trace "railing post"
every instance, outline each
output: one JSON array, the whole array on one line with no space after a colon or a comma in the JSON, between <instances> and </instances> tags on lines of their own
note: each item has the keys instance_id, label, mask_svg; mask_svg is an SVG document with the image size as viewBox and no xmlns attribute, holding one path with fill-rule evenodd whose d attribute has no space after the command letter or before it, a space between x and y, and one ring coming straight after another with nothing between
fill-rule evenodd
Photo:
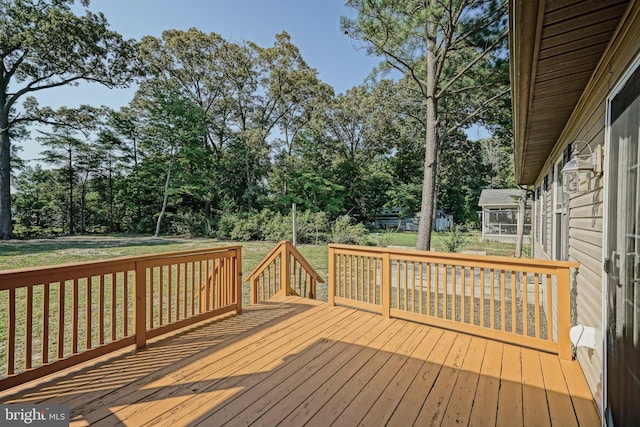
<instances>
[{"instance_id":1,"label":"railing post","mask_svg":"<svg viewBox=\"0 0 640 427\"><path fill-rule=\"evenodd\" d=\"M570 267L564 267L559 269L557 273L558 323L558 355L560 359L568 360L572 360L572 347L569 334L571 325L570 324Z\"/></svg>"},{"instance_id":2,"label":"railing post","mask_svg":"<svg viewBox=\"0 0 640 427\"><path fill-rule=\"evenodd\" d=\"M382 297L381 295L382 313L383 317L390 318L391 298L392 275L391 266L391 258L389 252L385 252L382 256L382 266L381 270L382 276Z\"/></svg>"},{"instance_id":3,"label":"railing post","mask_svg":"<svg viewBox=\"0 0 640 427\"><path fill-rule=\"evenodd\" d=\"M242 252L241 248L236 249L235 266L236 275L235 279L236 299L236 313L241 315L242 311L243 290L242 287L243 281L242 256Z\"/></svg>"},{"instance_id":4,"label":"railing post","mask_svg":"<svg viewBox=\"0 0 640 427\"><path fill-rule=\"evenodd\" d=\"M135 278L134 321L135 323L134 328L137 349L141 349L146 347L146 296L146 269L143 263L139 262L135 262Z\"/></svg>"},{"instance_id":5,"label":"railing post","mask_svg":"<svg viewBox=\"0 0 640 427\"><path fill-rule=\"evenodd\" d=\"M282 296L289 296L291 288L290 285L290 259L289 242L285 242L282 244L280 256L281 257L280 264L280 274L281 288Z\"/></svg>"},{"instance_id":6,"label":"railing post","mask_svg":"<svg viewBox=\"0 0 640 427\"><path fill-rule=\"evenodd\" d=\"M329 245L328 252L328 304L334 306L335 306L336 275L335 264L335 249Z\"/></svg>"}]
</instances>

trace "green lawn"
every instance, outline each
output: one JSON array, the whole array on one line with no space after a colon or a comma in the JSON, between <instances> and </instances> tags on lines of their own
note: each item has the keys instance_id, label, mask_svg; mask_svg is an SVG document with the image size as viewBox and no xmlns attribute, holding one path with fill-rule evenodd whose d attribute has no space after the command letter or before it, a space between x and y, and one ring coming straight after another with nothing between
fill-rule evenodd
<instances>
[{"instance_id":1,"label":"green lawn","mask_svg":"<svg viewBox=\"0 0 640 427\"><path fill-rule=\"evenodd\" d=\"M243 249L243 271L247 275L276 244L272 242L225 242L212 239L158 238L143 236L78 236L49 239L15 240L0 242L0 270L60 264L65 263L108 259L117 257L141 255L234 245L241 245ZM512 256L515 250L515 243L483 242L478 232L465 233L467 240L461 250L482 251L490 255ZM370 241L394 246L415 247L418 234L407 232L389 232L381 234L372 234ZM327 260L327 245L299 245L299 249L322 276L326 278ZM433 233L432 245L435 251L445 251L443 241L446 233Z\"/></svg>"},{"instance_id":2,"label":"green lawn","mask_svg":"<svg viewBox=\"0 0 640 427\"><path fill-rule=\"evenodd\" d=\"M510 243L491 241L482 241L481 232L475 231L471 232L463 233L466 241L461 250L464 251L473 251L486 252L487 255L512 256L515 252L515 243ZM384 233L372 234L374 240L386 241L391 246L397 246L415 248L417 239L417 233L411 232L388 232ZM432 248L436 251L446 252L446 248L444 244L444 240L447 236L447 232L434 232L432 235ZM523 257L528 255L529 247L525 244Z\"/></svg>"}]
</instances>

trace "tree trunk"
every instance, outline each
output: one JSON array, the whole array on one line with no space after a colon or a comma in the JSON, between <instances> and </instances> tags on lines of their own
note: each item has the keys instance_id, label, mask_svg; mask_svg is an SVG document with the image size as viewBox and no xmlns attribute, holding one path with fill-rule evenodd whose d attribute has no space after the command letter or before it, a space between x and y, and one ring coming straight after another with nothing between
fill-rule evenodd
<instances>
[{"instance_id":1,"label":"tree trunk","mask_svg":"<svg viewBox=\"0 0 640 427\"><path fill-rule=\"evenodd\" d=\"M0 114L0 240L12 239L11 199L11 188L10 145L8 116L5 113L4 109L5 103L5 99L0 99L0 106L3 110Z\"/></svg>"},{"instance_id":2,"label":"tree trunk","mask_svg":"<svg viewBox=\"0 0 640 427\"><path fill-rule=\"evenodd\" d=\"M517 234L515 256L521 258L522 256L522 252L524 236L524 228L526 205L526 194L527 193L523 192L518 201L518 207L517 230Z\"/></svg>"},{"instance_id":3,"label":"tree trunk","mask_svg":"<svg viewBox=\"0 0 640 427\"><path fill-rule=\"evenodd\" d=\"M163 202L160 214L159 214L154 235L154 237L159 237L161 222L167 206L168 200L168 193L170 181L171 172L173 163L174 151L172 148L169 165L167 172L164 189L164 193Z\"/></svg>"},{"instance_id":4,"label":"tree trunk","mask_svg":"<svg viewBox=\"0 0 640 427\"><path fill-rule=\"evenodd\" d=\"M421 200L421 208L419 222L418 236L416 248L420 250L431 250L431 235L433 227L437 158L438 149L437 126L437 101L435 97L436 89L436 79L435 72L436 68L435 47L433 40L428 37L426 57L426 73L427 77L426 82L426 119L425 142L425 154L423 184ZM434 27L433 23L428 23L428 33L433 32Z\"/></svg>"},{"instance_id":5,"label":"tree trunk","mask_svg":"<svg viewBox=\"0 0 640 427\"><path fill-rule=\"evenodd\" d=\"M85 180L85 181L81 186L80 210L80 232L83 236L86 232L85 215L86 205L85 207L86 202L87 180Z\"/></svg>"},{"instance_id":6,"label":"tree trunk","mask_svg":"<svg viewBox=\"0 0 640 427\"><path fill-rule=\"evenodd\" d=\"M113 176L112 172L113 168L113 163L110 157L109 164L109 174L108 178L109 196L109 232L115 232L114 216L114 212L113 183Z\"/></svg>"},{"instance_id":7,"label":"tree trunk","mask_svg":"<svg viewBox=\"0 0 640 427\"><path fill-rule=\"evenodd\" d=\"M72 154L72 150L69 148L68 165L69 170L68 179L68 232L69 235L74 235L74 229L73 220L74 216L73 201L73 173Z\"/></svg>"}]
</instances>

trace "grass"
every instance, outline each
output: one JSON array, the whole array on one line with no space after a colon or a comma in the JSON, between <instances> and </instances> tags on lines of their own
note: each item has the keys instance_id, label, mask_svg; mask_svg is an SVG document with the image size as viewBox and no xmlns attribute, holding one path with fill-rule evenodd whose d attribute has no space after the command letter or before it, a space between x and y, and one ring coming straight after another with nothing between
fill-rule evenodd
<instances>
[{"instance_id":1,"label":"grass","mask_svg":"<svg viewBox=\"0 0 640 427\"><path fill-rule=\"evenodd\" d=\"M276 244L272 242L229 242L203 238L199 239L169 238L155 238L144 236L79 236L50 239L16 240L0 242L0 270L5 270L67 263L109 259L118 257L142 255L235 245L242 245L243 269L245 275L253 270ZM479 232L465 233L467 240L462 250L483 251L490 255L512 256L515 251L515 243L483 241ZM327 264L327 245L298 245L299 250L322 276L326 278ZM389 232L382 235L373 234L371 239L391 246L416 247L417 234L408 232ZM443 242L446 233L441 232L432 234L432 245L435 251L445 251Z\"/></svg>"},{"instance_id":2,"label":"grass","mask_svg":"<svg viewBox=\"0 0 640 427\"><path fill-rule=\"evenodd\" d=\"M488 255L507 256L514 256L516 243L491 241L483 241L481 233L477 231L463 233L466 241L461 250L465 251L484 252ZM417 240L417 233L407 232L386 232L373 235L378 236L378 240L387 240L389 246L398 246L411 248L415 248ZM444 241L448 232L434 232L432 235L432 247L434 251L446 252ZM525 255L530 252L526 244L524 250Z\"/></svg>"}]
</instances>

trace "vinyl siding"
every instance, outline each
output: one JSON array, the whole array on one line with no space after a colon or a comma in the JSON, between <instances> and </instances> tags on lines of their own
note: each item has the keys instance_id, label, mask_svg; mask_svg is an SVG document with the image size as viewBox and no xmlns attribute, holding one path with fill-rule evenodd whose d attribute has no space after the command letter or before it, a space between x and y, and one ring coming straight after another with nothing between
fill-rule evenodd
<instances>
[{"instance_id":1,"label":"vinyl siding","mask_svg":"<svg viewBox=\"0 0 640 427\"><path fill-rule=\"evenodd\" d=\"M603 303L602 299L603 283L603 247L605 227L604 202L606 184L601 176L591 180L592 190L578 195L572 195L570 200L569 237L569 259L580 262L581 266L575 277L575 312L572 317L573 322L595 327L597 334L597 342L602 343L594 350L578 349L577 356L598 406L602 411L603 365ZM545 167L536 183L536 187L542 184L545 176L551 172L552 165L560 159L562 151L568 144L577 141L586 141L592 149L605 145L606 121L606 100L611 90L640 53L640 36L637 29L640 28L640 2L634 2L613 39L609 49L602 59ZM538 241L539 234L534 233L533 252L536 258L549 259L551 255L550 246ZM552 206L545 203L545 208L552 212ZM602 165L606 169L607 162L606 157Z\"/></svg>"}]
</instances>

